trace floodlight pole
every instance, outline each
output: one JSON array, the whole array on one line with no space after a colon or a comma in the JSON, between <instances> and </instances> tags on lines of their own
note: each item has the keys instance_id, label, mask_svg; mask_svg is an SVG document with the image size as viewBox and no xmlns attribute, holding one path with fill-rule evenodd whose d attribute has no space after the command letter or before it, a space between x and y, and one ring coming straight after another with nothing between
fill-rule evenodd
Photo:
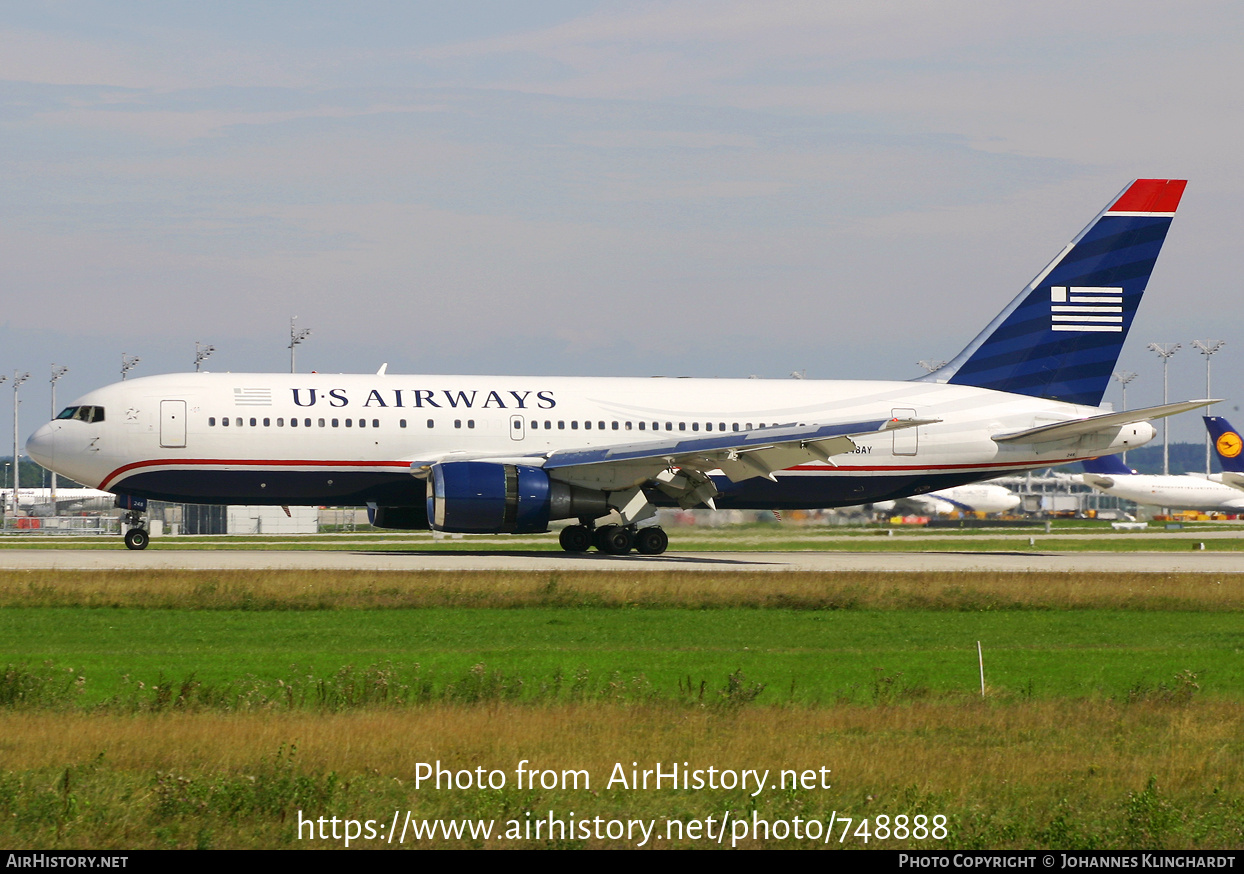
<instances>
[{"instance_id":1,"label":"floodlight pole","mask_svg":"<svg viewBox=\"0 0 1244 874\"><path fill-rule=\"evenodd\" d=\"M1206 367L1206 399L1211 398L1210 387L1210 372L1211 356L1222 348L1226 340L1213 341L1209 340L1203 341L1195 340L1191 343L1205 357ZM1209 475L1211 470L1211 450L1209 433L1207 428L1205 439L1205 454L1206 474Z\"/></svg>"},{"instance_id":2,"label":"floodlight pole","mask_svg":"<svg viewBox=\"0 0 1244 874\"><path fill-rule=\"evenodd\" d=\"M68 372L68 367L57 365L53 363L51 371L51 401L50 405L51 413L51 418L54 420L57 414L56 403L56 385L58 380ZM52 470L51 475L51 493L50 493L53 515L57 515L56 504L57 476L56 472Z\"/></svg>"},{"instance_id":3,"label":"floodlight pole","mask_svg":"<svg viewBox=\"0 0 1244 874\"><path fill-rule=\"evenodd\" d=\"M296 346L305 340L312 332L308 329L304 329L300 331L296 331L294 323L298 316L292 316L290 322L290 343L288 348L290 349L290 373L296 372L295 367L295 354Z\"/></svg>"},{"instance_id":4,"label":"floodlight pole","mask_svg":"<svg viewBox=\"0 0 1244 874\"><path fill-rule=\"evenodd\" d=\"M1180 343L1168 344L1149 343L1147 348L1160 356L1163 364L1163 405L1168 404L1168 381L1167 376L1169 359L1182 347ZM1169 417L1163 417L1163 475L1169 475Z\"/></svg>"},{"instance_id":5,"label":"floodlight pole","mask_svg":"<svg viewBox=\"0 0 1244 874\"><path fill-rule=\"evenodd\" d=\"M1112 376L1121 383L1122 397L1121 413L1127 410L1126 395L1126 388L1128 383L1135 379L1138 374L1135 372L1125 371L1115 371ZM1122 459L1126 464L1127 456L1127 451L1122 452Z\"/></svg>"},{"instance_id":6,"label":"floodlight pole","mask_svg":"<svg viewBox=\"0 0 1244 874\"><path fill-rule=\"evenodd\" d=\"M200 372L202 362L206 360L216 350L213 345L203 344L196 340L195 372Z\"/></svg>"},{"instance_id":7,"label":"floodlight pole","mask_svg":"<svg viewBox=\"0 0 1244 874\"><path fill-rule=\"evenodd\" d=\"M121 377L122 381L126 379L129 371L133 369L142 359L137 356L131 356L123 352L122 354Z\"/></svg>"},{"instance_id":8,"label":"floodlight pole","mask_svg":"<svg viewBox=\"0 0 1244 874\"><path fill-rule=\"evenodd\" d=\"M13 407L13 469L14 473L12 497L12 515L16 519L18 508L18 491L20 479L19 455L19 436L18 413L19 404L18 389L31 375L27 372L15 371L13 379L14 400Z\"/></svg>"}]
</instances>

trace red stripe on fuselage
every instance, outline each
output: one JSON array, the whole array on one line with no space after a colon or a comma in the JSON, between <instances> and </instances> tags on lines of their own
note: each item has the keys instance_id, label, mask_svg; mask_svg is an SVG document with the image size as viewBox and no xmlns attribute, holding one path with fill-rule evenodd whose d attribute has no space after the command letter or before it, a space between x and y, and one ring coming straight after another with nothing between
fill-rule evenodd
<instances>
[{"instance_id":1,"label":"red stripe on fuselage","mask_svg":"<svg viewBox=\"0 0 1244 874\"><path fill-rule=\"evenodd\" d=\"M248 459L194 459L172 458L149 460L131 463L116 469L106 476L99 486L100 490L105 490L109 484L125 473L140 468L168 465L174 467L191 466L304 467L335 468L349 467L366 468L409 468L409 462L397 461L340 461L318 460L270 460Z\"/></svg>"},{"instance_id":2,"label":"red stripe on fuselage","mask_svg":"<svg viewBox=\"0 0 1244 874\"><path fill-rule=\"evenodd\" d=\"M1157 213L1175 213L1187 183L1186 180L1173 180L1141 179L1135 181L1129 188L1110 208L1108 212Z\"/></svg>"},{"instance_id":3,"label":"red stripe on fuselage","mask_svg":"<svg viewBox=\"0 0 1244 874\"><path fill-rule=\"evenodd\" d=\"M99 485L99 489L105 489L123 475L136 469L161 466L180 467L192 466L255 467L307 467L328 469L345 467L364 468L396 468L400 471L409 470L409 462L397 461L272 460L252 459L177 459L156 459L130 463L114 470ZM999 462L974 464L912 465L798 465L778 472L803 472L836 473L871 472L955 471L1013 469L1020 470L1032 468L1033 462ZM1081 459L1071 459L1066 462L1070 463Z\"/></svg>"}]
</instances>

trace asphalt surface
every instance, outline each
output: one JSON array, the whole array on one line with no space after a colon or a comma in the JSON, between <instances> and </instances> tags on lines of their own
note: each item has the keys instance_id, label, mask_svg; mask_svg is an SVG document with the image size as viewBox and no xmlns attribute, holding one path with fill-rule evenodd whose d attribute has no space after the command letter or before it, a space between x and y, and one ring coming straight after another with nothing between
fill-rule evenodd
<instances>
[{"instance_id":1,"label":"asphalt surface","mask_svg":"<svg viewBox=\"0 0 1244 874\"><path fill-rule=\"evenodd\" d=\"M771 572L840 571L903 572L930 571L1061 571L1139 573L1244 573L1244 553L1200 551L1192 541L1187 552L1153 552L1099 553L1042 551L1037 545L1031 552L736 552L671 552L655 557L634 555L618 557L590 553L573 555L549 549L513 550L432 551L395 547L348 550L160 550L131 551L124 549L0 549L0 569L220 569L447 570L542 571L562 570L693 571L767 571Z\"/></svg>"}]
</instances>

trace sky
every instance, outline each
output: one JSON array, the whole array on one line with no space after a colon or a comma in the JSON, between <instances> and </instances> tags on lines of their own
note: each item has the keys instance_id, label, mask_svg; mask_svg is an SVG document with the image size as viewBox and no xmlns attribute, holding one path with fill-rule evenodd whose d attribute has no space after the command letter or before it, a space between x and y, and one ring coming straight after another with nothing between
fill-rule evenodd
<instances>
[{"instance_id":1,"label":"sky","mask_svg":"<svg viewBox=\"0 0 1244 874\"><path fill-rule=\"evenodd\" d=\"M123 355L140 357L132 376L193 369L197 342L216 347L204 368L219 371L288 371L291 318L311 335L296 349L299 371L489 373L906 379L921 374L917 361L951 359L1132 178L1188 178L1190 182L1119 365L1137 375L1127 388L1129 408L1162 402L1162 364L1147 343L1182 343L1169 364L1170 400L1204 396L1206 365L1191 340L1226 340L1211 360L1219 413L1231 415L1244 395L1244 307L1237 302L1244 250L1237 242L1244 183L1238 151L1244 139L1244 5L1227 2L825 2L352 2L6 2L0 10L0 366L0 435L12 432L12 375L32 373L21 389L21 440L48 415L51 365L70 368L57 385L57 405L119 378ZM1172 439L1203 439L1195 413L1172 421Z\"/></svg>"}]
</instances>

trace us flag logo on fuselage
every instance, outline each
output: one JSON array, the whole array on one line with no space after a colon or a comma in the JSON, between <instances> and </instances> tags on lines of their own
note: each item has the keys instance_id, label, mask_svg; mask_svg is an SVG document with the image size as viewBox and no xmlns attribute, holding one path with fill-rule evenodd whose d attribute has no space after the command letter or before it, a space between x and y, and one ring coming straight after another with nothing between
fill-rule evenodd
<instances>
[{"instance_id":1,"label":"us flag logo on fuselage","mask_svg":"<svg viewBox=\"0 0 1244 874\"><path fill-rule=\"evenodd\" d=\"M272 390L268 388L233 388L234 396L236 406L272 406Z\"/></svg>"},{"instance_id":2,"label":"us flag logo on fuselage","mask_svg":"<svg viewBox=\"0 0 1244 874\"><path fill-rule=\"evenodd\" d=\"M1101 332L1122 332L1123 328L1123 289L1119 287L1097 287L1051 286L1051 330L1056 331Z\"/></svg>"}]
</instances>

